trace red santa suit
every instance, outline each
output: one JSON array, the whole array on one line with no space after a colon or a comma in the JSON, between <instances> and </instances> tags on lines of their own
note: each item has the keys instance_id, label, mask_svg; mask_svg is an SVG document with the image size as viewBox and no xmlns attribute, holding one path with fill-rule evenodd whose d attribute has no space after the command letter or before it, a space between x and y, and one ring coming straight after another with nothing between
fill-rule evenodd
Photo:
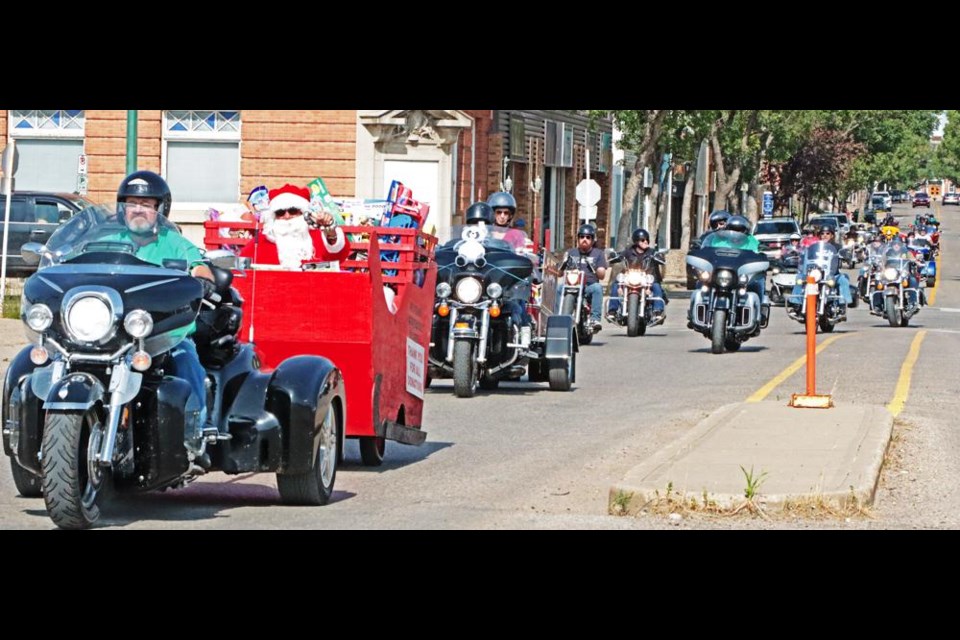
<instances>
[{"instance_id":1,"label":"red santa suit","mask_svg":"<svg viewBox=\"0 0 960 640\"><path fill-rule=\"evenodd\" d=\"M263 230L254 240L243 247L240 255L251 259L254 264L280 265L294 270L305 262L334 261L347 258L350 252L349 243L341 229L335 229L336 241L329 242L324 232L308 228L304 215L310 205L308 189L287 184L283 187L269 192L270 206L263 216ZM296 215L286 215L291 208L300 214Z\"/></svg>"}]
</instances>

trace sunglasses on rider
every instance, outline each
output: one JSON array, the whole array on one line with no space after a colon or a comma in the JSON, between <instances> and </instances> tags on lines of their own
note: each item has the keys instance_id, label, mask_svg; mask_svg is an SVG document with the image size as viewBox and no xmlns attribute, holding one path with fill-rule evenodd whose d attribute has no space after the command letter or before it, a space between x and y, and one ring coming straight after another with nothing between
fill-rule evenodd
<instances>
[{"instance_id":1,"label":"sunglasses on rider","mask_svg":"<svg viewBox=\"0 0 960 640\"><path fill-rule=\"evenodd\" d=\"M578 239L583 239L585 238L589 239L593 239L595 237L591 235L578 235Z\"/></svg>"},{"instance_id":2,"label":"sunglasses on rider","mask_svg":"<svg viewBox=\"0 0 960 640\"><path fill-rule=\"evenodd\" d=\"M291 208L278 210L274 213L276 217L297 216L302 215L303 212L299 209L292 207Z\"/></svg>"}]
</instances>

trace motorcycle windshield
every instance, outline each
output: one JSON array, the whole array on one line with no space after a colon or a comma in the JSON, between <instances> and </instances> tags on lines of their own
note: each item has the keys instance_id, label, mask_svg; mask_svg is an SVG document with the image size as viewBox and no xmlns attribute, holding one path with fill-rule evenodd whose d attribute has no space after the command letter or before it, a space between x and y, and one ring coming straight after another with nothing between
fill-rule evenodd
<instances>
[{"instance_id":1,"label":"motorcycle windshield","mask_svg":"<svg viewBox=\"0 0 960 640\"><path fill-rule=\"evenodd\" d=\"M821 241L811 244L805 249L804 256L804 264L803 271L806 272L813 268L819 269L828 275L838 273L839 269L839 261L838 250L833 244Z\"/></svg>"},{"instance_id":2,"label":"motorcycle windshield","mask_svg":"<svg viewBox=\"0 0 960 640\"><path fill-rule=\"evenodd\" d=\"M505 297L526 299L529 295L528 290L534 267L530 259L522 255L517 254L509 244L503 241L488 237L481 243L483 248L482 260L465 261L461 258L458 265L462 240L451 240L440 247L435 254L438 267L437 281L452 284L463 275L475 275L483 278L484 288L491 283L497 283L503 288Z\"/></svg>"},{"instance_id":3,"label":"motorcycle windshield","mask_svg":"<svg viewBox=\"0 0 960 640\"><path fill-rule=\"evenodd\" d=\"M702 271L712 271L722 269L729 269L741 275L750 275L766 270L769 266L769 259L763 254L747 248L751 236L737 232L729 232L721 230L710 234L703 242L699 250L689 253L686 259L687 263Z\"/></svg>"},{"instance_id":4,"label":"motorcycle windshield","mask_svg":"<svg viewBox=\"0 0 960 640\"><path fill-rule=\"evenodd\" d=\"M132 339L124 330L124 319L131 311L142 310L150 314L154 328L143 343L148 352L155 355L172 347L192 332L203 294L203 286L187 272L189 265L183 260L168 263L169 267L160 266L136 257L140 245L127 227L107 208L96 206L81 210L52 235L42 251L41 268L24 284L25 305L44 304L53 311L54 320L48 331L71 348L87 351L113 351ZM84 307L95 314L98 322L113 323L100 338L90 339L96 332L82 331L79 316L70 324L72 309ZM161 216L157 216L157 238L179 233L174 225ZM83 305L75 304L86 297L93 299Z\"/></svg>"}]
</instances>

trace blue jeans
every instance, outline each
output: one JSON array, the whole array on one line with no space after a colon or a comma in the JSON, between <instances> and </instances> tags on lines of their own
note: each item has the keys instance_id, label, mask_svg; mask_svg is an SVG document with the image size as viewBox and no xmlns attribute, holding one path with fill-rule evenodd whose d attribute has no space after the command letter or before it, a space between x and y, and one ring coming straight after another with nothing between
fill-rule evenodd
<instances>
[{"instance_id":1,"label":"blue jeans","mask_svg":"<svg viewBox=\"0 0 960 640\"><path fill-rule=\"evenodd\" d=\"M198 403L200 414L200 427L206 422L207 416L205 380L206 380L206 372L200 362L194 341L191 336L180 342L171 353L174 364L174 374L189 383Z\"/></svg>"},{"instance_id":2,"label":"blue jeans","mask_svg":"<svg viewBox=\"0 0 960 640\"><path fill-rule=\"evenodd\" d=\"M852 297L850 291L850 285L848 276L842 272L835 276L837 288L844 301L845 304L849 306L853 303ZM792 291L793 298L788 301L791 304L798 306L802 305L802 299L804 296L804 285L795 285Z\"/></svg>"},{"instance_id":3,"label":"blue jeans","mask_svg":"<svg viewBox=\"0 0 960 640\"><path fill-rule=\"evenodd\" d=\"M660 283L654 282L651 286L652 296L661 299L649 301L652 307L655 312L660 313L664 311L664 300L665 296L662 287ZM619 285L614 281L611 291L609 303L609 313L616 314L621 306L621 300L618 295L619 289Z\"/></svg>"},{"instance_id":4,"label":"blue jeans","mask_svg":"<svg viewBox=\"0 0 960 640\"><path fill-rule=\"evenodd\" d=\"M502 304L503 310L507 312L510 316L514 325L518 327L527 326L531 325L531 317L526 311L526 305L517 300L505 300Z\"/></svg>"},{"instance_id":5,"label":"blue jeans","mask_svg":"<svg viewBox=\"0 0 960 640\"><path fill-rule=\"evenodd\" d=\"M590 297L591 312L590 319L593 321L600 322L603 303L603 291L601 283L597 282L587 286L584 291L584 295Z\"/></svg>"}]
</instances>

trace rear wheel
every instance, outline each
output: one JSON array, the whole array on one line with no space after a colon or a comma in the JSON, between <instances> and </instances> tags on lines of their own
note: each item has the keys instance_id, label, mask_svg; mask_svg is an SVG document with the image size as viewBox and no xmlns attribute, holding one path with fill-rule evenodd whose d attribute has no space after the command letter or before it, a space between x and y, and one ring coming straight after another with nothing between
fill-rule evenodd
<instances>
[{"instance_id":1,"label":"rear wheel","mask_svg":"<svg viewBox=\"0 0 960 640\"><path fill-rule=\"evenodd\" d=\"M339 456L339 443L341 431L337 412L332 403L326 412L317 418L323 421L318 425L319 443L310 470L299 474L277 474L277 484L282 504L307 505L317 506L327 504L333 492Z\"/></svg>"},{"instance_id":2,"label":"rear wheel","mask_svg":"<svg viewBox=\"0 0 960 640\"><path fill-rule=\"evenodd\" d=\"M455 395L460 398L469 398L475 395L478 380L475 353L475 342L468 340L460 339L455 341L453 355L454 389Z\"/></svg>"},{"instance_id":3,"label":"rear wheel","mask_svg":"<svg viewBox=\"0 0 960 640\"><path fill-rule=\"evenodd\" d=\"M574 376L576 361L576 353L571 351L568 359L564 362L551 364L549 370L549 386L552 391L568 391L571 387Z\"/></svg>"},{"instance_id":4,"label":"rear wheel","mask_svg":"<svg viewBox=\"0 0 960 640\"><path fill-rule=\"evenodd\" d=\"M819 326L822 332L826 333L830 333L834 331L835 326L832 320L831 320L826 316L821 316L819 320Z\"/></svg>"},{"instance_id":5,"label":"rear wheel","mask_svg":"<svg viewBox=\"0 0 960 640\"><path fill-rule=\"evenodd\" d=\"M57 526L64 529L86 529L100 518L100 491L108 480L108 472L99 465L95 458L102 442L103 426L92 411L49 411L47 415L41 446L43 477L41 481L45 503L50 517Z\"/></svg>"},{"instance_id":6,"label":"rear wheel","mask_svg":"<svg viewBox=\"0 0 960 640\"><path fill-rule=\"evenodd\" d=\"M41 477L20 466L20 464L12 457L9 461L14 482L18 491L23 497L34 498L42 497L43 494L41 481Z\"/></svg>"},{"instance_id":7,"label":"rear wheel","mask_svg":"<svg viewBox=\"0 0 960 640\"><path fill-rule=\"evenodd\" d=\"M711 352L714 354L723 354L726 340L726 332L727 310L716 310L713 315L713 323L711 333Z\"/></svg>"},{"instance_id":8,"label":"rear wheel","mask_svg":"<svg viewBox=\"0 0 960 640\"><path fill-rule=\"evenodd\" d=\"M359 441L361 460L364 466L380 466L384 460L386 439L382 437L361 437Z\"/></svg>"}]
</instances>

